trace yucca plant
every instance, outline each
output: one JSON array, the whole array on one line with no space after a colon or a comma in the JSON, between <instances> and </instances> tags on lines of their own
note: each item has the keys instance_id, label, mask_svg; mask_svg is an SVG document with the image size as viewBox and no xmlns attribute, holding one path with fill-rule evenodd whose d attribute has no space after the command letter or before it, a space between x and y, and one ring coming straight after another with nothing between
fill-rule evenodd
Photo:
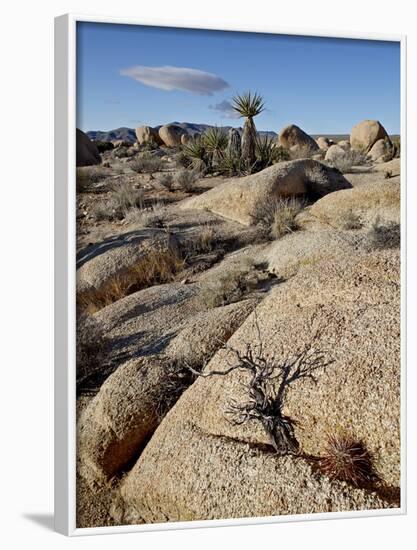
<instances>
[{"instance_id":1,"label":"yucca plant","mask_svg":"<svg viewBox=\"0 0 417 550\"><path fill-rule=\"evenodd\" d=\"M243 129L241 141L242 158L248 166L253 164L256 159L256 135L257 137L256 127L253 118L261 113L264 109L264 102L262 96L255 92L254 95L249 91L241 95L237 94L233 99L233 109L242 117L246 118Z\"/></svg>"},{"instance_id":2,"label":"yucca plant","mask_svg":"<svg viewBox=\"0 0 417 550\"><path fill-rule=\"evenodd\" d=\"M216 126L210 128L204 133L202 137L202 141L206 150L209 154L213 163L217 164L219 162L224 158L225 151L227 147L228 141L227 134L220 128Z\"/></svg>"},{"instance_id":3,"label":"yucca plant","mask_svg":"<svg viewBox=\"0 0 417 550\"><path fill-rule=\"evenodd\" d=\"M261 136L257 135L255 142L255 150L256 158L259 162L263 169L271 165L273 160L274 154L275 145L273 139L267 136Z\"/></svg>"},{"instance_id":4,"label":"yucca plant","mask_svg":"<svg viewBox=\"0 0 417 550\"><path fill-rule=\"evenodd\" d=\"M221 161L218 166L218 170L223 174L229 176L240 176L245 175L248 173L244 163L241 157L227 152L226 153Z\"/></svg>"},{"instance_id":5,"label":"yucca plant","mask_svg":"<svg viewBox=\"0 0 417 550\"><path fill-rule=\"evenodd\" d=\"M187 144L183 146L182 152L190 161L194 167L198 165L199 166L208 164L208 156L205 144L201 138L197 136L197 138L190 140Z\"/></svg>"}]
</instances>

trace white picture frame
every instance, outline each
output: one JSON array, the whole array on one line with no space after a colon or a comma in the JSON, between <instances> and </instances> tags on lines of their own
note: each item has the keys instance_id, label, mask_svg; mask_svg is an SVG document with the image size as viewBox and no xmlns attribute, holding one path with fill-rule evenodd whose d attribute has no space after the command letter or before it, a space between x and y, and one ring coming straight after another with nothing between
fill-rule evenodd
<instances>
[{"instance_id":1,"label":"white picture frame","mask_svg":"<svg viewBox=\"0 0 417 550\"><path fill-rule=\"evenodd\" d=\"M261 29L180 25L175 21L142 20L138 19L68 14L55 18L55 350L55 530L65 535L74 536L207 527L261 523L272 523L406 514L407 503L406 450L406 283L406 109L406 37L402 35L383 35L358 33L338 34L303 29L265 28ZM76 493L75 489L76 451L75 410L76 401L75 386L75 291L76 287L75 238L75 140L76 118L76 26L78 22L90 22L233 31L254 32L321 37L395 41L401 44L401 238L402 242L401 259L401 284L402 292L401 315L401 507L397 509L347 512L336 512L277 517L213 520L129 526L76 528Z\"/></svg>"}]
</instances>

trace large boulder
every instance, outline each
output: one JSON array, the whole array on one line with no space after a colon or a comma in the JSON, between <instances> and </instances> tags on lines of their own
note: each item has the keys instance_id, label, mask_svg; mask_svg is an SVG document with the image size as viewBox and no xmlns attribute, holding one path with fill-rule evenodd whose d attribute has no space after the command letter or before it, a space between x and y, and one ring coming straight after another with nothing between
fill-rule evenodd
<instances>
[{"instance_id":1,"label":"large boulder","mask_svg":"<svg viewBox=\"0 0 417 550\"><path fill-rule=\"evenodd\" d=\"M385 129L379 121L375 120L364 120L353 127L350 136L350 143L353 149L357 149L364 153L368 153L372 147L378 140L387 138L390 143L389 137Z\"/></svg>"},{"instance_id":2,"label":"large boulder","mask_svg":"<svg viewBox=\"0 0 417 550\"><path fill-rule=\"evenodd\" d=\"M86 134L77 128L76 131L76 167L86 166L97 165L101 163L101 158L97 147L90 139Z\"/></svg>"},{"instance_id":3,"label":"large boulder","mask_svg":"<svg viewBox=\"0 0 417 550\"><path fill-rule=\"evenodd\" d=\"M142 126L135 129L137 140L137 142L141 145L152 141L159 145L164 144L160 137L157 129L153 128L149 126Z\"/></svg>"},{"instance_id":4,"label":"large boulder","mask_svg":"<svg viewBox=\"0 0 417 550\"><path fill-rule=\"evenodd\" d=\"M370 150L369 155L374 162L387 162L393 158L394 150L392 143L386 138L377 140Z\"/></svg>"},{"instance_id":5,"label":"large boulder","mask_svg":"<svg viewBox=\"0 0 417 550\"><path fill-rule=\"evenodd\" d=\"M273 273L281 280L286 280L294 276L301 270L316 265L325 260L341 258L354 254L357 248L358 242L358 236L349 231L336 230L328 227L320 231L298 231L287 235L282 238L275 241L266 248L263 252L263 256L268 265L269 271Z\"/></svg>"},{"instance_id":6,"label":"large boulder","mask_svg":"<svg viewBox=\"0 0 417 550\"><path fill-rule=\"evenodd\" d=\"M317 138L316 142L320 149L323 150L327 151L327 149L331 146L332 142L328 138L324 137L320 136L322 137Z\"/></svg>"},{"instance_id":7,"label":"large boulder","mask_svg":"<svg viewBox=\"0 0 417 550\"><path fill-rule=\"evenodd\" d=\"M173 124L169 124L160 127L159 132L159 136L163 143L168 147L175 147L181 145L181 136L187 132L180 126Z\"/></svg>"},{"instance_id":8,"label":"large boulder","mask_svg":"<svg viewBox=\"0 0 417 550\"><path fill-rule=\"evenodd\" d=\"M77 292L102 289L111 279L127 270L136 264L148 254L158 250L167 250L176 245L172 238L167 238L165 230L147 228L135 232L110 238L80 250L77 256Z\"/></svg>"},{"instance_id":9,"label":"large boulder","mask_svg":"<svg viewBox=\"0 0 417 550\"><path fill-rule=\"evenodd\" d=\"M303 219L303 224L315 223L319 222L326 227L344 227L347 221L353 214L364 225L371 225L377 218L381 224L393 222L400 223L400 183L381 179L380 181L362 184L354 188L327 195L313 204Z\"/></svg>"},{"instance_id":10,"label":"large boulder","mask_svg":"<svg viewBox=\"0 0 417 550\"><path fill-rule=\"evenodd\" d=\"M187 199L181 203L180 208L208 210L246 225L250 225L259 222L259 211L264 207L266 203L278 198L309 195L317 198L337 190L350 188L351 184L339 172L316 161L308 159L291 161L278 163L258 173L244 177L230 179L210 190L198 196Z\"/></svg>"},{"instance_id":11,"label":"large boulder","mask_svg":"<svg viewBox=\"0 0 417 550\"><path fill-rule=\"evenodd\" d=\"M337 142L337 145L344 150L347 151L351 149L351 145L349 140L341 140Z\"/></svg>"},{"instance_id":12,"label":"large boulder","mask_svg":"<svg viewBox=\"0 0 417 550\"><path fill-rule=\"evenodd\" d=\"M319 148L319 146L314 139L297 126L292 124L282 129L279 134L279 144L286 149L290 149L295 146L298 148L307 148L311 151L317 151Z\"/></svg>"},{"instance_id":13,"label":"large boulder","mask_svg":"<svg viewBox=\"0 0 417 550\"><path fill-rule=\"evenodd\" d=\"M135 466L123 481L119 498L115 498L111 513L118 524L158 523L181 521L258 517L339 511L379 509L388 507L387 503L372 492L361 489L348 489L345 484L316 475L307 460L288 456L280 457L241 442L211 436L202 432L192 422L192 410L175 408L153 437Z\"/></svg>"},{"instance_id":14,"label":"large boulder","mask_svg":"<svg viewBox=\"0 0 417 550\"><path fill-rule=\"evenodd\" d=\"M331 145L327 150L325 156L325 160L331 162L336 160L341 157L344 157L346 154L346 150L341 147L340 146L335 144L336 145Z\"/></svg>"},{"instance_id":15,"label":"large boulder","mask_svg":"<svg viewBox=\"0 0 417 550\"><path fill-rule=\"evenodd\" d=\"M196 310L195 290L181 285L165 285L160 290L160 303L156 303L157 294L150 289L141 292L103 310L96 316L102 323L107 336L114 344L119 340L133 339L140 353L159 352L159 355L146 355L129 360L118 368L104 383L98 393L81 415L78 425L78 454L80 475L92 486L106 483L138 454L167 411L192 380L183 369L184 361L196 368L201 367L233 333L247 317L256 305L256 300L247 300L192 315ZM157 343L150 351L150 341L147 346L141 333L151 331ZM177 335L165 350L161 350L162 344ZM165 294L165 290L171 290L171 304ZM154 297L155 303L148 299L150 293ZM126 350L118 353L126 355Z\"/></svg>"}]
</instances>

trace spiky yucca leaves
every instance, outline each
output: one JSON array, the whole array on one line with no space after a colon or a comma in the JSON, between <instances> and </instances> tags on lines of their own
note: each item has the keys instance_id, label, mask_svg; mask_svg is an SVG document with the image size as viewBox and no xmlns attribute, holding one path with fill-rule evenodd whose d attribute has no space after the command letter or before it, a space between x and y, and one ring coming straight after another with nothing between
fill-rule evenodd
<instances>
[{"instance_id":1,"label":"spiky yucca leaves","mask_svg":"<svg viewBox=\"0 0 417 550\"><path fill-rule=\"evenodd\" d=\"M263 98L257 92L253 94L249 91L241 95L237 95L233 99L233 109L241 116L246 118L243 129L241 143L242 157L247 165L248 166L252 165L256 159L256 135L257 137L256 127L253 118L261 113L265 109Z\"/></svg>"},{"instance_id":2,"label":"spiky yucca leaves","mask_svg":"<svg viewBox=\"0 0 417 550\"><path fill-rule=\"evenodd\" d=\"M248 174L245 164L241 157L233 154L226 153L217 168L221 173L230 177L235 176L240 176Z\"/></svg>"},{"instance_id":3,"label":"spiky yucca leaves","mask_svg":"<svg viewBox=\"0 0 417 550\"><path fill-rule=\"evenodd\" d=\"M248 118L252 118L260 114L265 108L264 101L261 95L255 92L252 96L250 90L242 95L237 94L233 99L232 108L238 112L240 116Z\"/></svg>"},{"instance_id":4,"label":"spiky yucca leaves","mask_svg":"<svg viewBox=\"0 0 417 550\"><path fill-rule=\"evenodd\" d=\"M202 137L202 141L207 152L210 155L212 163L216 164L221 161L224 157L225 151L227 147L228 143L227 134L220 128L216 126L210 128L204 133Z\"/></svg>"},{"instance_id":5,"label":"spiky yucca leaves","mask_svg":"<svg viewBox=\"0 0 417 550\"><path fill-rule=\"evenodd\" d=\"M257 160L258 160L263 168L270 166L272 164L275 146L273 139L266 136L262 137L257 135L255 142L255 151Z\"/></svg>"},{"instance_id":6,"label":"spiky yucca leaves","mask_svg":"<svg viewBox=\"0 0 417 550\"><path fill-rule=\"evenodd\" d=\"M209 164L208 160L208 152L204 143L201 137L197 137L194 139L190 140L187 144L183 146L182 152L190 161L193 167L199 166L201 167L202 165L206 166Z\"/></svg>"},{"instance_id":7,"label":"spiky yucca leaves","mask_svg":"<svg viewBox=\"0 0 417 550\"><path fill-rule=\"evenodd\" d=\"M378 480L378 476L374 469L372 462L372 455L366 448L362 442L357 440L350 433L343 433L334 435L328 435L327 440L326 455L319 459L318 464L319 470L325 475L331 479L336 479L348 482L356 486L360 486Z\"/></svg>"}]
</instances>

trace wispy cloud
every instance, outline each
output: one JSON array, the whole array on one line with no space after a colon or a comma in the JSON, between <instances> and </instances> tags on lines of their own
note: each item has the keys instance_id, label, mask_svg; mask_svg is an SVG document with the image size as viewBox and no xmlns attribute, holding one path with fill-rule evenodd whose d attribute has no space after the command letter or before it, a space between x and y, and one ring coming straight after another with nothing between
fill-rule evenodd
<instances>
[{"instance_id":1,"label":"wispy cloud","mask_svg":"<svg viewBox=\"0 0 417 550\"><path fill-rule=\"evenodd\" d=\"M189 92L200 95L213 95L213 93L223 90L230 86L227 82L218 76L214 74L194 69L169 66L157 67L150 67L138 65L132 67L120 70L120 75L127 76L145 85L168 91L175 90L180 90Z\"/></svg>"},{"instance_id":2,"label":"wispy cloud","mask_svg":"<svg viewBox=\"0 0 417 550\"><path fill-rule=\"evenodd\" d=\"M233 109L231 102L227 100L224 100L219 103L212 105L209 106L209 109L216 111L221 113L223 118L235 119L240 118L239 114Z\"/></svg>"}]
</instances>

